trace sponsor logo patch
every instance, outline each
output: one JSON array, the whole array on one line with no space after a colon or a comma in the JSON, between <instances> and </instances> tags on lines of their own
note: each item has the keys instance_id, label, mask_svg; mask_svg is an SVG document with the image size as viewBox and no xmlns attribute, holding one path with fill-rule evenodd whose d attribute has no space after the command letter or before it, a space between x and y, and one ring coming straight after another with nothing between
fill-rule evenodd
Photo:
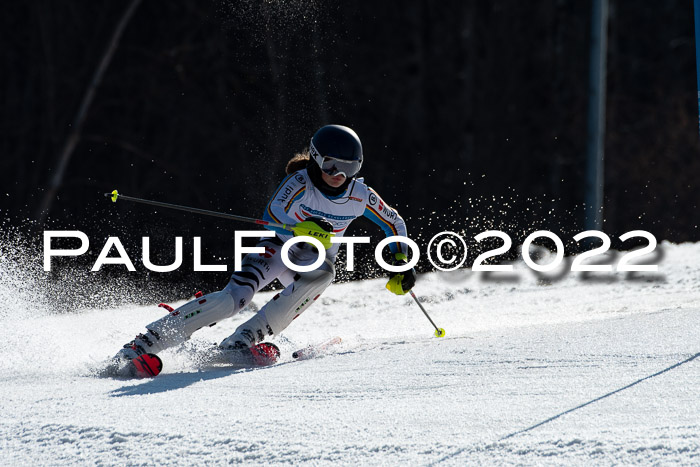
<instances>
[{"instance_id":1,"label":"sponsor logo patch","mask_svg":"<svg viewBox=\"0 0 700 467\"><path fill-rule=\"evenodd\" d=\"M313 209L303 204L299 205L304 212L305 215L309 214L313 216L318 216L323 217L327 219L338 220L352 220L356 218L353 216L339 216L326 213L325 212Z\"/></svg>"},{"instance_id":2,"label":"sponsor logo patch","mask_svg":"<svg viewBox=\"0 0 700 467\"><path fill-rule=\"evenodd\" d=\"M259 256L266 258L271 258L276 252L276 250L270 247L266 246L265 248L265 252L263 253L259 253Z\"/></svg>"},{"instance_id":3,"label":"sponsor logo patch","mask_svg":"<svg viewBox=\"0 0 700 467\"><path fill-rule=\"evenodd\" d=\"M188 319L201 313L201 310L196 310L184 316L184 319Z\"/></svg>"},{"instance_id":4,"label":"sponsor logo patch","mask_svg":"<svg viewBox=\"0 0 700 467\"><path fill-rule=\"evenodd\" d=\"M277 199L277 201L282 202L286 201L290 194L294 191L294 187L290 186L287 186Z\"/></svg>"},{"instance_id":5,"label":"sponsor logo patch","mask_svg":"<svg viewBox=\"0 0 700 467\"><path fill-rule=\"evenodd\" d=\"M297 313L308 304L311 299L312 298L308 297L296 308L295 313Z\"/></svg>"},{"instance_id":6,"label":"sponsor logo patch","mask_svg":"<svg viewBox=\"0 0 700 467\"><path fill-rule=\"evenodd\" d=\"M270 271L270 267L268 263L265 259L259 258L250 257L249 263L256 264L263 268L268 272ZM269 253L267 251L264 253L258 255L264 258L269 258L272 256L264 256L268 254ZM272 254L276 253L275 252L272 248Z\"/></svg>"}]
</instances>

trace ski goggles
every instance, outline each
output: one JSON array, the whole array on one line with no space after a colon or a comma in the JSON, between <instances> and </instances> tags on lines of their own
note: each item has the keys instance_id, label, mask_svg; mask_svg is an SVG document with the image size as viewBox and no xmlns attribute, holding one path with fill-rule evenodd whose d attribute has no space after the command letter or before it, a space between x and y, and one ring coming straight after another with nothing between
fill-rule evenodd
<instances>
[{"instance_id":1,"label":"ski goggles","mask_svg":"<svg viewBox=\"0 0 700 467\"><path fill-rule=\"evenodd\" d=\"M327 156L324 157L320 166L322 171L330 176L343 175L348 178L355 176L359 172L361 165L361 161L347 161L336 159Z\"/></svg>"},{"instance_id":2,"label":"ski goggles","mask_svg":"<svg viewBox=\"0 0 700 467\"><path fill-rule=\"evenodd\" d=\"M323 172L331 176L343 175L348 178L354 177L359 171L362 165L362 160L351 161L335 158L328 156L321 156L320 154L312 144L310 148L311 155Z\"/></svg>"}]
</instances>

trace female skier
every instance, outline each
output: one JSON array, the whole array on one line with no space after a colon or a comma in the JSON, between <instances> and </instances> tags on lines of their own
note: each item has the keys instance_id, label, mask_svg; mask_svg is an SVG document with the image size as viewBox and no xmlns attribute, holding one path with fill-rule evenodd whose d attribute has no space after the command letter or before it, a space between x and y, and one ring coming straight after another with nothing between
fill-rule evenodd
<instances>
[{"instance_id":1,"label":"female skier","mask_svg":"<svg viewBox=\"0 0 700 467\"><path fill-rule=\"evenodd\" d=\"M269 336L277 335L313 303L332 282L335 275L334 263L340 245L329 242L331 235L342 236L352 221L360 216L364 216L380 226L387 236L406 236L406 227L403 219L357 176L363 162L362 145L356 133L346 126L327 125L318 130L312 138L308 152L295 156L287 165L287 176L277 189L267 205L263 219L280 224L294 225L294 232L275 228L275 237L261 239L257 246L265 248L265 253L250 253L243 258L241 269L233 273L229 282L223 290L200 296L174 310L165 305L170 311L168 315L146 326L147 331L122 348L113 361L119 375L153 376L160 371L161 361L152 355L184 342L197 330L233 316L250 303L255 293L275 279L279 280L285 288L220 344L219 350L228 362L244 361L254 364L272 363L280 353L274 344L262 342ZM282 244L296 234L319 237L325 249L325 259L320 267L310 272L296 272L286 267L281 258ZM300 266L313 264L320 254L311 243L299 242L289 248L289 260ZM392 273L387 288L393 293L405 295L415 284L415 271L411 269L402 273ZM407 263L406 245L393 242L390 246L396 266Z\"/></svg>"}]
</instances>

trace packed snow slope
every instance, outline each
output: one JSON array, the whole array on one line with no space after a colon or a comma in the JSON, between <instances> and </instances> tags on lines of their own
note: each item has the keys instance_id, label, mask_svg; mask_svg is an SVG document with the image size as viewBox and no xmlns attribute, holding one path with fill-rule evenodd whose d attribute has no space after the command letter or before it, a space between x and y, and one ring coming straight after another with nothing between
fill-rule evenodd
<instances>
[{"instance_id":1,"label":"packed snow slope","mask_svg":"<svg viewBox=\"0 0 700 467\"><path fill-rule=\"evenodd\" d=\"M81 310L70 314L56 314L43 304L34 304L32 288L19 290L16 265L1 262L0 349L0 465L111 464L184 465L238 463L248 464L341 465L589 464L648 463L700 464L700 335L700 244L661 245L664 254L657 274L564 274L554 281L538 278L520 262L508 277L469 272L423 274L414 289L437 324L447 331L445 338L433 338L433 328L411 298L391 295L379 280L334 285L276 340L284 353L281 362L271 367L245 370L200 364L208 346L228 336L251 311L197 333L188 344L161 354L166 365L161 376L147 381L97 378L92 371L164 311L155 306ZM339 335L344 342L318 358L295 362L290 355L295 349ZM253 304L260 306L271 298L271 293L260 293Z\"/></svg>"}]
</instances>

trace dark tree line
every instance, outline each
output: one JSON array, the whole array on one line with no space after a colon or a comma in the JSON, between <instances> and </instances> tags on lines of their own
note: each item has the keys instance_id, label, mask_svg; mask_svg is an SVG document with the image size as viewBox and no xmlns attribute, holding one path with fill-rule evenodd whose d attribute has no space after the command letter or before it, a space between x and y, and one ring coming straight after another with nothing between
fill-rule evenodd
<instances>
[{"instance_id":1,"label":"dark tree line","mask_svg":"<svg viewBox=\"0 0 700 467\"><path fill-rule=\"evenodd\" d=\"M258 217L292 154L304 148L316 128L329 122L351 125L362 138L366 156L364 176L409 221L410 233L425 245L433 234L450 228L469 236L493 228L509 232L517 242L537 227L571 236L583 229L584 166L588 89L590 2L570 0L522 1L508 0L377 2L273 1L141 2L128 22L93 98L65 175L43 214L41 207L86 90L129 1L56 2L38 0L13 4L0 19L3 46L0 76L2 115L0 208L7 223L24 225L26 219L46 219L38 228L78 228L93 236L97 255L106 235L133 237L133 257L138 258L140 236L149 235L161 241L167 259L174 235L202 235L212 256L230 256L232 231L246 226L106 201L101 195L115 188L126 194ZM686 1L647 2L610 0L605 179L605 231L612 236L634 229L647 229L663 240L700 241L697 180L700 175L692 4Z\"/></svg>"}]
</instances>

